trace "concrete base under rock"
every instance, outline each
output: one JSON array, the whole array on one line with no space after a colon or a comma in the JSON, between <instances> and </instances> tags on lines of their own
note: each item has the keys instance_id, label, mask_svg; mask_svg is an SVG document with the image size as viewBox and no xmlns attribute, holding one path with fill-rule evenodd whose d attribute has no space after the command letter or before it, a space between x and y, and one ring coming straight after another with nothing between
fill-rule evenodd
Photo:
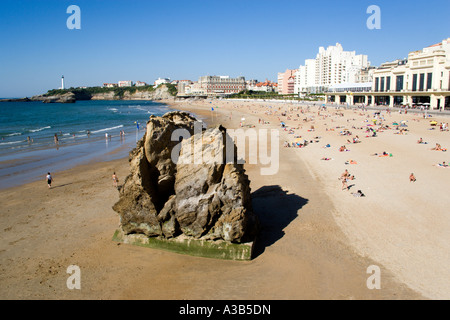
<instances>
[{"instance_id":1,"label":"concrete base under rock","mask_svg":"<svg viewBox=\"0 0 450 320\"><path fill-rule=\"evenodd\" d=\"M187 255L195 256L218 259L230 260L247 261L252 259L253 253L254 242L236 244L221 240L217 241L206 240L189 238L182 235L175 238L168 239L161 237L150 237L140 234L133 234L125 235L121 229L118 229L114 234L113 241L145 247L164 250Z\"/></svg>"}]
</instances>

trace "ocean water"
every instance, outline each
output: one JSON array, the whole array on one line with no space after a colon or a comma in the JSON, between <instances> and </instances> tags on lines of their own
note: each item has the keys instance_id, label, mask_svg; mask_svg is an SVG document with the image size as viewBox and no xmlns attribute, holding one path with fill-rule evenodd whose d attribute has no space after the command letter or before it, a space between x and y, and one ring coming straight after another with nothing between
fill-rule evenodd
<instances>
[{"instance_id":1,"label":"ocean water","mask_svg":"<svg viewBox=\"0 0 450 320\"><path fill-rule=\"evenodd\" d=\"M146 122L152 114L158 116L173 110L163 104L150 101L78 101L73 104L47 104L40 102L14 102L0 103L0 188L15 186L31 181L45 178L46 172L55 172L93 161L108 161L126 157L131 149L135 147L136 143L145 133ZM59 140L55 144L55 134ZM125 134L121 135L122 130Z\"/></svg>"}]
</instances>

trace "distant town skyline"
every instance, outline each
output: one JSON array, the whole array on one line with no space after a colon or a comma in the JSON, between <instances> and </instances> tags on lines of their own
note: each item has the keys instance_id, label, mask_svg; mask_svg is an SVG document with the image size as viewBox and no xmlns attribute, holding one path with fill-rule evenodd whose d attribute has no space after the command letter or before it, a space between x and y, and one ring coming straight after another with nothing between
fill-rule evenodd
<instances>
[{"instance_id":1,"label":"distant town skyline","mask_svg":"<svg viewBox=\"0 0 450 320\"><path fill-rule=\"evenodd\" d=\"M108 2L95 0L69 1L54 0L42 1L19 1L5 0L0 11L0 34L4 50L0 50L0 97L21 97L39 94L61 86L61 75L65 76L65 87L98 86L123 80L142 81L151 84L158 78L197 81L201 76L214 75L244 76L248 79L277 81L277 74L287 69L297 69L306 59L315 58L319 47L326 47L340 43L345 50L367 55L373 67L385 62L407 57L409 52L422 49L449 37L450 24L447 15L450 10L450 2L446 0L435 0L424 6L417 0L392 2L384 0L374 2L362 1L324 1L317 3L306 1L239 1L235 0L219 1L124 1L120 0ZM371 5L379 6L381 15L381 29L369 29L366 24L371 15L367 10ZM68 25L71 14L66 11L71 4L80 7L81 29L69 29Z\"/></svg>"}]
</instances>

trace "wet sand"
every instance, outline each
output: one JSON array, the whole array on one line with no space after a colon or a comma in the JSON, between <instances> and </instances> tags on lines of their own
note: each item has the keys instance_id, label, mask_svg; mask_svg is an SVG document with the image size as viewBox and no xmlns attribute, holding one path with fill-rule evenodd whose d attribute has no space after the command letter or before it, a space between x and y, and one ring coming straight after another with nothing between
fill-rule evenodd
<instances>
[{"instance_id":1,"label":"wet sand","mask_svg":"<svg viewBox=\"0 0 450 320\"><path fill-rule=\"evenodd\" d=\"M416 287L407 275L403 279L392 265L405 261L416 269L422 261L409 246L399 251L409 253L399 262L390 258L396 251L387 245L386 255L372 248L380 229L395 230L389 237L378 245L382 248L388 244L399 245L394 235L402 236L403 246L416 244L417 239L406 232L419 216L409 213L407 222L398 222L391 216L380 215L375 206L379 198L368 192L370 178L365 176L370 166L359 172L352 168L357 178L358 188L362 188L369 196L365 198L355 198L341 189L337 178L346 166L342 163L331 168L319 160L324 149L317 144L304 149L284 148L282 142L290 137L283 131L280 140L280 170L275 176L260 176L260 165L245 165L251 184L254 209L262 221L261 240L256 244L255 259L247 262L226 261L180 255L168 252L114 243L111 239L120 219L111 208L118 199L118 192L112 185L112 171L117 173L121 183L128 172L128 159L94 163L56 173L53 189L48 189L44 180L0 191L1 238L0 247L0 298L5 299L206 299L242 300L319 299L426 299L447 294L424 276L424 288ZM178 110L184 108L203 116L209 123L218 122L229 128L237 128L242 117L256 126L264 113L255 113L242 103L242 107L229 109L224 105L213 114L206 103L174 105ZM433 224L422 223L412 230L421 232L424 249L433 244L445 251L444 235L440 233L446 225L439 211L440 203L435 209ZM381 290L369 290L366 285L367 267L377 264L381 269ZM81 270L81 290L68 290L66 268L71 265L78 265ZM445 261L430 260L429 265L440 276L446 273L437 266L446 266ZM275 118L267 116L274 128L280 128ZM416 189L423 178L418 166ZM341 155L332 153L336 163ZM369 201L363 205L354 203L360 200ZM371 151L377 152L381 146L375 145ZM423 240L423 233L433 237ZM406 186L400 184L393 187L401 189ZM390 224L386 229L386 218ZM431 290L436 296L427 294Z\"/></svg>"}]
</instances>

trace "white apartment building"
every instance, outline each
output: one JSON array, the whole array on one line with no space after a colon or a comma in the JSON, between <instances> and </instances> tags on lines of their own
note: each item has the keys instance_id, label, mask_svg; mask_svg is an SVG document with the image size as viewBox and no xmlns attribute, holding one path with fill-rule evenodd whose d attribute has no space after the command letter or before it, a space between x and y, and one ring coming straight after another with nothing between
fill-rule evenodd
<instances>
[{"instance_id":1,"label":"white apartment building","mask_svg":"<svg viewBox=\"0 0 450 320\"><path fill-rule=\"evenodd\" d=\"M295 89L295 93L306 92L323 92L328 88L337 84L350 83L358 82L360 77L361 69L369 68L370 64L367 55L356 55L355 51L344 51L342 45L337 42L336 46L329 46L326 50L323 46L319 48L319 52L315 59L311 59L305 60L305 65L300 67L296 76Z\"/></svg>"},{"instance_id":2,"label":"white apartment building","mask_svg":"<svg viewBox=\"0 0 450 320\"><path fill-rule=\"evenodd\" d=\"M155 80L154 85L156 87L162 84L165 84L170 83L170 79L168 78L157 78L159 79Z\"/></svg>"},{"instance_id":3,"label":"white apartment building","mask_svg":"<svg viewBox=\"0 0 450 320\"><path fill-rule=\"evenodd\" d=\"M316 75L316 59L306 59L304 65L300 66L295 76L295 80L294 93L297 94L309 91L308 88L312 88L315 87Z\"/></svg>"}]
</instances>

